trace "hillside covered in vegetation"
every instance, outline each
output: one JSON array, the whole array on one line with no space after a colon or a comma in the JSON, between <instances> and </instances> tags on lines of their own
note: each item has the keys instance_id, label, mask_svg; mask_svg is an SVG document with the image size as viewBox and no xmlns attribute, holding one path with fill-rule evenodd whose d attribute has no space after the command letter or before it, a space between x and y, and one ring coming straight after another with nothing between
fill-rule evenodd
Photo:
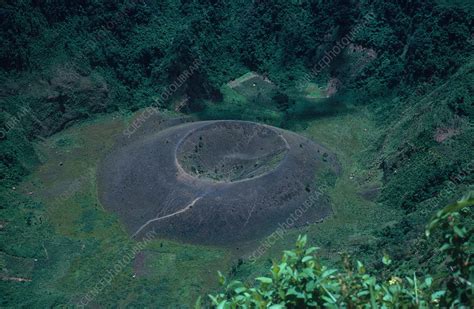
<instances>
[{"instance_id":1,"label":"hillside covered in vegetation","mask_svg":"<svg viewBox=\"0 0 474 309\"><path fill-rule=\"evenodd\" d=\"M216 272L220 269L228 279L242 282L263 276L283 250L291 248L297 235L305 234L309 243L319 246L318 258L331 268L343 252L355 257L375 276L386 278L386 274L432 275L434 280L445 271L444 257L438 253L438 243L423 238L426 222L473 187L474 48L473 31L474 8L471 1L420 0L416 1L301 0L297 1L191 0L62 1L0 0L0 113L0 239L0 307L100 306L192 307L200 295L216 295L217 304L231 296L220 295ZM320 168L314 184L306 178L299 185L306 194L318 193L331 208L331 214L317 222L304 222L263 234L251 240L219 246L193 244L164 237L137 239L129 236L119 216L104 208L98 171L103 159L120 144L127 145L160 130L185 123L210 120L246 120L296 133L320 145L332 155L318 154L318 160L331 163L331 169ZM254 174L262 160L253 159L244 168ZM275 167L282 158L279 153L262 161ZM472 209L465 213L463 224L472 227ZM472 239L467 237L469 262L472 267ZM390 263L382 263L380 256L390 256ZM244 205L251 216L256 206ZM217 164L207 174L217 176ZM242 226L248 223L248 218L239 218ZM203 172L191 165L192 174Z\"/></svg>"}]
</instances>

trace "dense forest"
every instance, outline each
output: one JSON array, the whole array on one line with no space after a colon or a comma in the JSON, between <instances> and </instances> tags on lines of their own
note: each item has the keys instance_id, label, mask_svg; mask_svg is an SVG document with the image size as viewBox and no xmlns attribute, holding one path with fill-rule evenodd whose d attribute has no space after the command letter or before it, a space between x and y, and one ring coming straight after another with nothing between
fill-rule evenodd
<instances>
[{"instance_id":1,"label":"dense forest","mask_svg":"<svg viewBox=\"0 0 474 309\"><path fill-rule=\"evenodd\" d=\"M377 205L372 220L382 219L389 212L393 220L362 233L370 240L346 247L337 247L338 251L348 251L376 271L384 271L379 257L386 253L394 261L386 266L394 273L412 269L437 273L444 258L436 252L438 244L422 238L425 224L432 215L470 189L473 183L474 53L473 24L474 7L471 1L421 0L417 1L347 0L274 0L182 0L68 1L0 0L1 43L0 56L0 104L1 113L0 150L1 188L0 227L2 280L14 268L31 268L32 282L1 281L1 306L61 306L87 288L87 283L73 284L95 272L67 271L77 266L77 252L87 244L82 256L88 265L94 264L94 253L107 247L104 241L60 232L44 203L16 189L46 162L41 146L65 131L109 116L130 118L150 106L173 113L179 101L179 114L200 119L238 119L255 121L295 131L308 130L314 121L329 121L363 111L374 125L369 129L370 145L348 157L358 163L348 170L351 178L367 183L377 178L377 188L366 189L371 201ZM97 299L97 305L108 307L120 299L122 305L153 306L167 290L166 281L152 286L150 279L127 285L128 279L117 278L112 288ZM237 104L224 85L251 70L272 81L276 89L266 103ZM319 104L303 99L301 94L311 83L326 85L326 95ZM238 259L230 269L220 269L231 277L244 278L252 274L248 262ZM342 121L326 129L343 132L346 126ZM322 248L334 246L338 241L334 239L317 244ZM43 256L49 257L36 268L31 261ZM171 306L177 302L164 297L161 306ZM467 226L473 223L471 211L466 213ZM261 269L268 269L268 261L262 261ZM193 293L184 303L196 301ZM351 147L340 140L342 150ZM113 252L102 259L113 259ZM211 293L204 288L200 294Z\"/></svg>"}]
</instances>

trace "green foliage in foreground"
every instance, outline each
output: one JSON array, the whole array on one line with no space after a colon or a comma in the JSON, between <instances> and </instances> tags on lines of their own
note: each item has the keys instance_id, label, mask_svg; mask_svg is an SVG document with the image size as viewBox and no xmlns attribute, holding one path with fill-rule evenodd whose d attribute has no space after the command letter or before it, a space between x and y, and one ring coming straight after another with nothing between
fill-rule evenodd
<instances>
[{"instance_id":1,"label":"green foliage in foreground","mask_svg":"<svg viewBox=\"0 0 474 309\"><path fill-rule=\"evenodd\" d=\"M342 270L332 269L322 264L315 254L319 248L314 247L306 248L306 236L299 236L294 250L285 251L280 262L274 262L269 277L257 277L258 284L253 288L239 281L233 281L227 284L224 291L215 295L209 295L212 307L223 308L293 308L316 307L341 308L418 308L441 307L472 308L474 304L474 292L472 284L474 277L474 266L473 262L474 252L473 244L474 228L464 223L463 219L470 210L466 207L474 205L474 192L471 192L468 196L438 212L426 229L426 237L440 237L440 252L446 255L446 271L434 276L426 275L420 276L413 272L402 278L393 275L377 276L370 274L361 262L352 263L347 255L343 259ZM390 265L391 259L385 255L382 260L385 265ZM219 273L221 284L225 285L225 278ZM197 301L196 307L201 308L201 300Z\"/></svg>"}]
</instances>

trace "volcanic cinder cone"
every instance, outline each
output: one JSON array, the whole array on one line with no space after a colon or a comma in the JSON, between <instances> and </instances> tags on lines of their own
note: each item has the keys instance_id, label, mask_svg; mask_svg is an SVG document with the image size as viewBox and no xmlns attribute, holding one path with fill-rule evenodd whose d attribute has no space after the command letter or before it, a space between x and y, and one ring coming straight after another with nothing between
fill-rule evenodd
<instances>
[{"instance_id":1,"label":"volcanic cinder cone","mask_svg":"<svg viewBox=\"0 0 474 309\"><path fill-rule=\"evenodd\" d=\"M329 202L319 193L317 171L328 167L337 173L336 159L327 149L297 134L270 126L244 121L205 121L177 125L113 150L103 161L99 171L99 191L102 204L109 210L117 214L132 236L139 238L148 231L154 230L162 237L194 243L224 245L263 237L281 226L291 227L318 221L332 213Z\"/></svg>"}]
</instances>

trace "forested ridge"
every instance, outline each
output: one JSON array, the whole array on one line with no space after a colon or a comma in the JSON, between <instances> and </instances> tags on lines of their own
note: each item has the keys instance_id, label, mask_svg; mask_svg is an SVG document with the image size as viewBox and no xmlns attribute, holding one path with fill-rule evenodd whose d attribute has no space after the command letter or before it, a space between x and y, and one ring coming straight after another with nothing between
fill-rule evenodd
<instances>
[{"instance_id":1,"label":"forested ridge","mask_svg":"<svg viewBox=\"0 0 474 309\"><path fill-rule=\"evenodd\" d=\"M383 173L377 202L403 214L403 218L372 232L383 236L376 241L358 246L357 250L376 271L382 266L376 255L385 251L394 259L389 268L396 271L414 267L433 270L441 258L435 255L435 248L420 237L427 219L437 210L457 198L473 184L473 155L474 74L473 7L471 1L361 1L339 0L330 1L202 0L187 1L183 0L70 1L0 0L0 79L1 129L0 133L1 207L1 250L3 254L33 258L44 251L40 239L51 239L74 251L76 239L59 236L43 217L44 209L40 203L17 193L14 188L41 164L41 155L35 145L72 126L113 113L127 115L154 104L155 98L180 81L178 86L159 107L164 110L174 110L176 101L186 102L180 112L200 119L231 118L258 121L288 129L305 128L309 120L349 113L353 110L367 110L381 133L367 152L360 155L362 163ZM226 101L223 85L250 71L256 72L272 81L279 89L268 105L243 108ZM321 110L300 99L300 88L308 82L333 85L337 91L324 101L330 108ZM52 290L42 296L44 306L62 303L69 295ZM12 291L9 299L1 301L6 307L21 296ZM200 65L183 80L182 73L196 65ZM58 253L55 259L67 258L68 251Z\"/></svg>"}]
</instances>

